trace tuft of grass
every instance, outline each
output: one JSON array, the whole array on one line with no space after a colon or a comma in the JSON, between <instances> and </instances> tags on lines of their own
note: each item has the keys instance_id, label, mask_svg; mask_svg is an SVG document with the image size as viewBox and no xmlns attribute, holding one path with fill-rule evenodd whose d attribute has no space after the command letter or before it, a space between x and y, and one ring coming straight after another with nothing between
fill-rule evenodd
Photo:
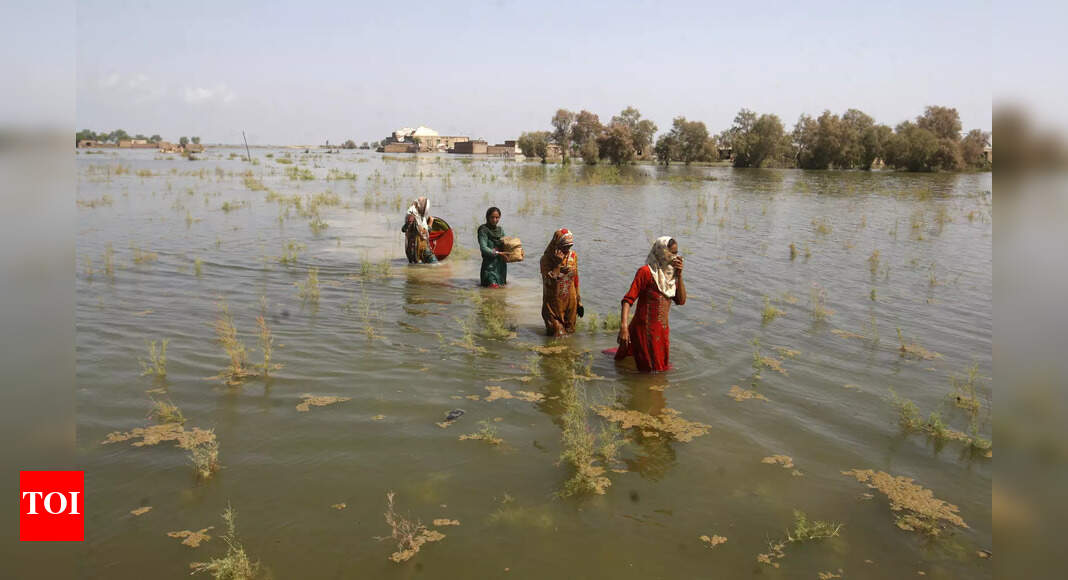
<instances>
[{"instance_id":1,"label":"tuft of grass","mask_svg":"<svg viewBox=\"0 0 1068 580\"><path fill-rule=\"evenodd\" d=\"M558 495L564 497L592 494L605 494L606 490L611 484L611 480L605 476L605 465L610 465L616 458L619 449L623 443L621 433L617 425L612 430L602 429L599 441L587 421L587 406L579 390L580 383L573 381L561 390L561 399L564 409L561 418L563 422L561 462L569 464L574 470L572 477L566 481Z\"/></svg>"},{"instance_id":2,"label":"tuft of grass","mask_svg":"<svg viewBox=\"0 0 1068 580\"><path fill-rule=\"evenodd\" d=\"M793 529L788 532L787 539L790 542L801 542L826 539L838 536L843 524L837 522L815 521L810 521L804 512L794 509L794 515L795 519Z\"/></svg>"},{"instance_id":3,"label":"tuft of grass","mask_svg":"<svg viewBox=\"0 0 1068 580\"><path fill-rule=\"evenodd\" d=\"M498 436L498 429L487 420L479 420L480 429L474 433L460 435L459 440L481 440L493 446L497 446L503 443L503 439Z\"/></svg>"},{"instance_id":4,"label":"tuft of grass","mask_svg":"<svg viewBox=\"0 0 1068 580\"><path fill-rule=\"evenodd\" d=\"M263 377L268 377L271 371L280 369L283 365L276 363L272 363L273 345L273 336L264 316L261 315L257 317L257 323L259 330L259 339L260 349L263 355L263 362L260 366Z\"/></svg>"},{"instance_id":5,"label":"tuft of grass","mask_svg":"<svg viewBox=\"0 0 1068 580\"><path fill-rule=\"evenodd\" d=\"M320 288L318 276L318 267L313 267L309 269L306 281L294 283L298 288L298 295L303 301L312 303L317 305L320 297Z\"/></svg>"},{"instance_id":6,"label":"tuft of grass","mask_svg":"<svg viewBox=\"0 0 1068 580\"><path fill-rule=\"evenodd\" d=\"M133 255L133 260L135 264L145 264L155 262L158 260L158 254L154 252L142 251L140 247L132 247Z\"/></svg>"},{"instance_id":7,"label":"tuft of grass","mask_svg":"<svg viewBox=\"0 0 1068 580\"><path fill-rule=\"evenodd\" d=\"M223 518L226 524L227 530L221 537L227 545L227 553L221 558L214 559L205 563L192 563L190 567L193 574L204 572L210 574L217 580L250 580L261 576L261 564L250 559L239 539L236 526L236 513L228 502L227 508L223 513Z\"/></svg>"},{"instance_id":8,"label":"tuft of grass","mask_svg":"<svg viewBox=\"0 0 1068 580\"><path fill-rule=\"evenodd\" d=\"M876 248L868 259L869 267L872 276L876 276L880 263L880 252Z\"/></svg>"},{"instance_id":9,"label":"tuft of grass","mask_svg":"<svg viewBox=\"0 0 1068 580\"><path fill-rule=\"evenodd\" d=\"M811 223L817 233L824 235L830 234L832 230L831 226L827 219L823 217L813 219Z\"/></svg>"},{"instance_id":10,"label":"tuft of grass","mask_svg":"<svg viewBox=\"0 0 1068 580\"><path fill-rule=\"evenodd\" d=\"M147 360L143 359L139 359L142 370L142 376L151 375L160 378L166 377L167 372L166 368L167 364L166 350L170 339L163 339L158 346L156 341L149 341L149 356Z\"/></svg>"},{"instance_id":11,"label":"tuft of grass","mask_svg":"<svg viewBox=\"0 0 1068 580\"><path fill-rule=\"evenodd\" d=\"M182 412L173 402L167 401L157 400L153 402L153 406L150 412L150 416L155 419L158 423L163 424L174 423L181 424L186 421Z\"/></svg>"},{"instance_id":12,"label":"tuft of grass","mask_svg":"<svg viewBox=\"0 0 1068 580\"><path fill-rule=\"evenodd\" d=\"M786 313L782 310L772 305L768 296L764 296L763 301L764 305L762 311L762 322L765 324L772 321L777 317Z\"/></svg>"},{"instance_id":13,"label":"tuft of grass","mask_svg":"<svg viewBox=\"0 0 1068 580\"><path fill-rule=\"evenodd\" d=\"M826 293L823 287L813 282L810 292L810 306L812 319L816 321L825 321L834 311L826 307Z\"/></svg>"},{"instance_id":14,"label":"tuft of grass","mask_svg":"<svg viewBox=\"0 0 1068 580\"><path fill-rule=\"evenodd\" d=\"M194 259L194 272L197 277L200 277L202 274L202 267L203 263L202 258L198 257Z\"/></svg>"},{"instance_id":15,"label":"tuft of grass","mask_svg":"<svg viewBox=\"0 0 1068 580\"><path fill-rule=\"evenodd\" d=\"M910 343L905 342L901 329L898 326L897 333L900 345L899 350L901 358L914 358L926 360L930 360L938 358L943 358L941 354L928 350L914 341Z\"/></svg>"},{"instance_id":16,"label":"tuft of grass","mask_svg":"<svg viewBox=\"0 0 1068 580\"><path fill-rule=\"evenodd\" d=\"M794 260L797 256L798 252L795 243L791 242L789 245L789 250L790 260Z\"/></svg>"},{"instance_id":17,"label":"tuft of grass","mask_svg":"<svg viewBox=\"0 0 1068 580\"><path fill-rule=\"evenodd\" d=\"M220 374L212 378L222 378L227 385L234 386L239 385L245 378L256 375L249 367L246 347L237 336L237 331L227 304L221 303L217 317L214 325L219 342L229 358L229 364Z\"/></svg>"}]
</instances>

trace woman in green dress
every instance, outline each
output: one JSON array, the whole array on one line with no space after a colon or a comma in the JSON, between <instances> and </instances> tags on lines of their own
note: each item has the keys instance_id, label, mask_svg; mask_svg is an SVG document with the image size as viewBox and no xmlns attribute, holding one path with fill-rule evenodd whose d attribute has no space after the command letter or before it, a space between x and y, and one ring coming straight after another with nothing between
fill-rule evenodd
<instances>
[{"instance_id":1,"label":"woman in green dress","mask_svg":"<svg viewBox=\"0 0 1068 580\"><path fill-rule=\"evenodd\" d=\"M498 288L506 284L507 266L505 259L500 255L501 239L504 235L503 229L499 225L501 214L500 208L490 207L486 213L486 223L478 227L477 235L480 251L483 259L480 274L480 283L482 287Z\"/></svg>"}]
</instances>

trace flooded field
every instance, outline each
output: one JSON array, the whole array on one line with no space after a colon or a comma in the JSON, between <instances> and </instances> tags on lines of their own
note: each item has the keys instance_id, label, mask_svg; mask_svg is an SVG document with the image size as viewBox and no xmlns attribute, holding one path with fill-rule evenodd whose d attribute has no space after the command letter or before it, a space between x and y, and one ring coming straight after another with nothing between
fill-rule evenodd
<instances>
[{"instance_id":1,"label":"flooded field","mask_svg":"<svg viewBox=\"0 0 1068 580\"><path fill-rule=\"evenodd\" d=\"M77 336L78 451L86 476L85 577L184 577L194 562L209 572L246 554L276 578L908 578L991 578L991 174L930 175L684 167L565 167L489 159L258 148L248 164L241 149L211 148L196 161L140 150L78 155ZM640 375L600 352L615 345L620 300L657 235L675 236L686 259L687 304L672 309L672 372ZM579 333L563 340L543 337L538 260L555 228L574 231L586 315ZM457 231L457 249L437 266L408 266L400 232L405 207L419 194ZM509 265L507 289L481 290L475 230L489 205L501 207L503 230L524 240L527 261Z\"/></svg>"}]
</instances>

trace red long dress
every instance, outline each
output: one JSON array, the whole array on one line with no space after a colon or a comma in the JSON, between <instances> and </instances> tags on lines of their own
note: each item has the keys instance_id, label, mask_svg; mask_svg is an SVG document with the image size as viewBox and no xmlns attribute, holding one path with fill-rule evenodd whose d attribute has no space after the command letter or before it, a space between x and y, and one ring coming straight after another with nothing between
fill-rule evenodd
<instances>
[{"instance_id":1,"label":"red long dress","mask_svg":"<svg viewBox=\"0 0 1068 580\"><path fill-rule=\"evenodd\" d=\"M669 350L670 344L669 311L673 299L666 297L659 290L647 264L639 268L629 290L622 300L633 307L635 300L638 303L629 328L630 345L620 347L615 354L615 360L620 360L633 355L638 370L644 372L669 370Z\"/></svg>"}]
</instances>

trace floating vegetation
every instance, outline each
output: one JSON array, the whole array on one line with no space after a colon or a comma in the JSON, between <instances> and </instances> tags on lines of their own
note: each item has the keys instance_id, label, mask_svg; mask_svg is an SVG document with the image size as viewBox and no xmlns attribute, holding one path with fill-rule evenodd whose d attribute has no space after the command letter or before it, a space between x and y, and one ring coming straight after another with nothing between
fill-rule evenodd
<instances>
[{"instance_id":1,"label":"floating vegetation","mask_svg":"<svg viewBox=\"0 0 1068 580\"><path fill-rule=\"evenodd\" d=\"M789 245L789 252L790 260L794 260L797 256L797 250L796 246L792 241Z\"/></svg>"},{"instance_id":2,"label":"floating vegetation","mask_svg":"<svg viewBox=\"0 0 1068 580\"><path fill-rule=\"evenodd\" d=\"M250 560L237 535L236 522L236 513L228 503L227 509L223 513L223 518L226 524L227 530L221 537L227 545L227 553L221 558L217 558L205 563L196 562L189 564L193 574L204 572L210 574L217 580L249 580L259 577L261 573L260 563Z\"/></svg>"},{"instance_id":3,"label":"floating vegetation","mask_svg":"<svg viewBox=\"0 0 1068 580\"><path fill-rule=\"evenodd\" d=\"M301 252L306 249L306 245L295 240L290 240L283 244L283 253L278 259L279 262L284 265L293 265L297 263L300 253Z\"/></svg>"},{"instance_id":4,"label":"floating vegetation","mask_svg":"<svg viewBox=\"0 0 1068 580\"><path fill-rule=\"evenodd\" d=\"M840 473L854 478L868 487L879 491L889 499L891 511L895 512L895 522L898 527L904 530L917 532L932 536L937 536L950 526L965 528L969 527L959 515L959 508L942 500L935 498L932 491L914 483L914 479L901 476L896 476L880 471L854 469Z\"/></svg>"},{"instance_id":5,"label":"floating vegetation","mask_svg":"<svg viewBox=\"0 0 1068 580\"><path fill-rule=\"evenodd\" d=\"M786 313L782 310L772 305L768 296L763 296L762 322L765 324L772 321L777 317Z\"/></svg>"},{"instance_id":6,"label":"floating vegetation","mask_svg":"<svg viewBox=\"0 0 1068 580\"><path fill-rule=\"evenodd\" d=\"M977 414L970 414L970 434L965 433L949 427L945 424L940 412L931 412L927 419L923 419L918 408L915 403L909 400L898 398L896 394L891 391L893 402L898 409L900 425L906 430L924 433L938 441L958 441L966 444L973 449L986 452L987 457L992 457L991 442L979 436Z\"/></svg>"},{"instance_id":7,"label":"floating vegetation","mask_svg":"<svg viewBox=\"0 0 1068 580\"><path fill-rule=\"evenodd\" d=\"M101 198L85 200L77 200L76 204L80 207L84 207L93 209L104 206L110 206L113 204L113 200L109 195L105 194Z\"/></svg>"},{"instance_id":8,"label":"floating vegetation","mask_svg":"<svg viewBox=\"0 0 1068 580\"><path fill-rule=\"evenodd\" d=\"M898 326L897 333L900 345L899 351L902 358L911 358L927 360L932 360L938 358L942 358L941 354L928 350L914 341L910 343L906 343L900 328Z\"/></svg>"},{"instance_id":9,"label":"floating vegetation","mask_svg":"<svg viewBox=\"0 0 1068 580\"><path fill-rule=\"evenodd\" d=\"M757 555L756 562L775 568L781 567L779 561L785 557L785 549L788 544L822 540L838 536L842 527L842 523L819 521L810 521L804 513L799 510L794 510L794 520L793 528L787 531L785 538L769 542L768 551Z\"/></svg>"},{"instance_id":10,"label":"floating vegetation","mask_svg":"<svg viewBox=\"0 0 1068 580\"><path fill-rule=\"evenodd\" d=\"M318 267L311 267L308 272L306 280L302 282L295 282L298 289L298 296L304 301L317 305L320 297L320 288L318 276Z\"/></svg>"},{"instance_id":11,"label":"floating vegetation","mask_svg":"<svg viewBox=\"0 0 1068 580\"><path fill-rule=\"evenodd\" d=\"M390 491L387 495L387 510L384 515L387 523L391 529L391 536L387 538L375 538L379 540L391 539L397 543L397 549L389 558L392 562L400 563L406 561L418 553L424 544L439 541L445 538L444 534L427 528L421 521L407 518L396 513L394 505L394 492Z\"/></svg>"},{"instance_id":12,"label":"floating vegetation","mask_svg":"<svg viewBox=\"0 0 1068 580\"><path fill-rule=\"evenodd\" d=\"M342 503L333 504L330 506L334 509L339 511L345 509L348 505L344 502L340 502Z\"/></svg>"},{"instance_id":13,"label":"floating vegetation","mask_svg":"<svg viewBox=\"0 0 1068 580\"><path fill-rule=\"evenodd\" d=\"M753 390L744 389L736 385L732 385L728 392L728 396L739 402L752 399L765 401L769 401L769 399L763 395Z\"/></svg>"},{"instance_id":14,"label":"floating vegetation","mask_svg":"<svg viewBox=\"0 0 1068 580\"><path fill-rule=\"evenodd\" d=\"M207 532L213 529L213 525L195 532L190 530L175 531L169 532L166 535L171 538L182 539L182 544L194 548L199 547L201 543L209 541L211 537Z\"/></svg>"},{"instance_id":15,"label":"floating vegetation","mask_svg":"<svg viewBox=\"0 0 1068 580\"><path fill-rule=\"evenodd\" d=\"M760 378L762 370L766 368L770 369L784 375L789 375L782 365L782 361L773 357L762 354L760 340L755 338L752 342L754 349L752 364L756 378Z\"/></svg>"},{"instance_id":16,"label":"floating vegetation","mask_svg":"<svg viewBox=\"0 0 1068 580\"><path fill-rule=\"evenodd\" d=\"M816 321L824 321L835 312L826 307L826 293L823 287L816 283L813 283L810 289L810 306L812 319Z\"/></svg>"},{"instance_id":17,"label":"floating vegetation","mask_svg":"<svg viewBox=\"0 0 1068 580\"><path fill-rule=\"evenodd\" d=\"M817 233L824 235L830 234L832 230L831 226L827 219L823 217L812 219L812 225Z\"/></svg>"},{"instance_id":18,"label":"floating vegetation","mask_svg":"<svg viewBox=\"0 0 1068 580\"><path fill-rule=\"evenodd\" d=\"M503 443L503 439L499 438L497 428L488 421L483 420L478 422L481 427L477 432L468 434L460 435L458 440L481 440L493 446L497 446Z\"/></svg>"},{"instance_id":19,"label":"floating vegetation","mask_svg":"<svg viewBox=\"0 0 1068 580\"><path fill-rule=\"evenodd\" d=\"M837 572L825 571L820 571L817 576L818 580L833 580L842 578L843 570L842 568L838 568Z\"/></svg>"},{"instance_id":20,"label":"floating vegetation","mask_svg":"<svg viewBox=\"0 0 1068 580\"><path fill-rule=\"evenodd\" d=\"M252 191L266 191L267 187L260 181L252 176L251 171L248 171L244 178L244 183L247 188Z\"/></svg>"},{"instance_id":21,"label":"floating vegetation","mask_svg":"<svg viewBox=\"0 0 1068 580\"><path fill-rule=\"evenodd\" d=\"M167 364L166 349L170 339L163 339L158 346L156 341L149 341L149 356L147 360L143 359L138 359L142 369L142 376L152 375L161 379L167 375Z\"/></svg>"},{"instance_id":22,"label":"floating vegetation","mask_svg":"<svg viewBox=\"0 0 1068 580\"><path fill-rule=\"evenodd\" d=\"M781 346L772 346L771 348L777 352L778 352L781 357L793 359L797 357L802 354L801 351Z\"/></svg>"},{"instance_id":23,"label":"floating vegetation","mask_svg":"<svg viewBox=\"0 0 1068 580\"><path fill-rule=\"evenodd\" d=\"M145 506L130 511L131 514L135 516L140 516L152 510L154 508L151 506Z\"/></svg>"},{"instance_id":24,"label":"floating vegetation","mask_svg":"<svg viewBox=\"0 0 1068 580\"><path fill-rule=\"evenodd\" d=\"M229 365L222 372L211 379L222 379L226 385L233 386L240 385L245 379L256 374L250 369L245 344L238 339L232 316L226 303L220 303L219 310L215 323L215 328L218 342L223 348L229 359Z\"/></svg>"},{"instance_id":25,"label":"floating vegetation","mask_svg":"<svg viewBox=\"0 0 1068 580\"><path fill-rule=\"evenodd\" d=\"M298 180L307 181L314 180L315 176L310 169L294 166L286 167L285 174L291 180Z\"/></svg>"},{"instance_id":26,"label":"floating vegetation","mask_svg":"<svg viewBox=\"0 0 1068 580\"><path fill-rule=\"evenodd\" d=\"M797 476L801 476L804 474L799 470L795 469L795 466L791 457L784 455L774 455L762 458L761 462L765 464L779 465L784 469L792 470L790 475Z\"/></svg>"},{"instance_id":27,"label":"floating vegetation","mask_svg":"<svg viewBox=\"0 0 1068 580\"><path fill-rule=\"evenodd\" d=\"M194 272L197 277L200 277L202 274L202 268L203 262L201 258L198 257L194 259Z\"/></svg>"},{"instance_id":28,"label":"floating vegetation","mask_svg":"<svg viewBox=\"0 0 1068 580\"><path fill-rule=\"evenodd\" d=\"M976 416L981 408L981 403L978 398L976 388L976 383L978 379L978 363L974 363L968 370L968 374L966 378L962 379L954 375L949 378L954 390L952 397L956 406L967 411L971 416Z\"/></svg>"},{"instance_id":29,"label":"floating vegetation","mask_svg":"<svg viewBox=\"0 0 1068 580\"><path fill-rule=\"evenodd\" d=\"M831 333L835 335L843 338L850 339L867 340L869 338L866 336L837 328L831 330Z\"/></svg>"},{"instance_id":30,"label":"floating vegetation","mask_svg":"<svg viewBox=\"0 0 1068 580\"><path fill-rule=\"evenodd\" d=\"M610 421L620 423L620 428L625 429L636 427L641 429L643 435L661 433L681 442L688 442L699 436L706 435L712 426L682 419L678 411L667 407L658 415L651 415L639 411L626 409L614 409L603 406L596 406L592 408L596 413Z\"/></svg>"},{"instance_id":31,"label":"floating vegetation","mask_svg":"<svg viewBox=\"0 0 1068 580\"><path fill-rule=\"evenodd\" d=\"M245 200L246 201L235 201L233 202L227 201L223 203L220 209L224 212L227 213L243 208L250 207L251 205L249 201Z\"/></svg>"},{"instance_id":32,"label":"floating vegetation","mask_svg":"<svg viewBox=\"0 0 1068 580\"><path fill-rule=\"evenodd\" d=\"M432 523L435 527L457 526L461 525L459 520L451 519L439 518L441 519L434 519Z\"/></svg>"},{"instance_id":33,"label":"floating vegetation","mask_svg":"<svg viewBox=\"0 0 1068 580\"><path fill-rule=\"evenodd\" d=\"M618 450L624 443L618 428L613 430L601 429L600 442L587 421L587 406L579 390L579 382L572 381L562 387L561 399L564 409L561 418L563 425L560 462L568 464L575 472L564 484L558 495L562 497L591 494L603 495L611 484L611 480L604 475L607 467L611 466L618 454Z\"/></svg>"},{"instance_id":34,"label":"floating vegetation","mask_svg":"<svg viewBox=\"0 0 1068 580\"><path fill-rule=\"evenodd\" d=\"M490 402L500 399L517 399L528 402L540 402L545 400L545 394L519 390L515 394L499 386L490 386L484 387L489 393L484 400Z\"/></svg>"},{"instance_id":35,"label":"floating vegetation","mask_svg":"<svg viewBox=\"0 0 1068 580\"><path fill-rule=\"evenodd\" d=\"M719 545L727 542L727 538L722 536L716 535L711 536L705 535L699 536L699 540L708 544L708 548L714 548Z\"/></svg>"},{"instance_id":36,"label":"floating vegetation","mask_svg":"<svg viewBox=\"0 0 1068 580\"><path fill-rule=\"evenodd\" d=\"M181 423L169 422L142 428L135 428L128 432L112 432L108 434L102 444L108 444L133 440L138 440L130 444L135 447L153 446L165 441L175 441L179 447L189 449L196 445L215 440L214 430L206 430L194 427L190 430L186 430Z\"/></svg>"},{"instance_id":37,"label":"floating vegetation","mask_svg":"<svg viewBox=\"0 0 1068 580\"><path fill-rule=\"evenodd\" d=\"M297 404L295 408L299 412L308 412L312 406L321 407L348 401L352 399L350 397L328 396L317 396L305 393L301 395L303 399L301 403Z\"/></svg>"}]
</instances>

